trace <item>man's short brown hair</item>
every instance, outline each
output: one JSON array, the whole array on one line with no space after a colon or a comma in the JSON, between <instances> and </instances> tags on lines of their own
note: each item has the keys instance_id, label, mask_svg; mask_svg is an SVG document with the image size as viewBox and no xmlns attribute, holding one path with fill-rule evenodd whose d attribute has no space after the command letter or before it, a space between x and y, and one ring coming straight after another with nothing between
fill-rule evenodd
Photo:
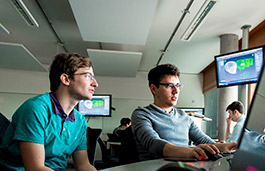
<instances>
[{"instance_id":1,"label":"man's short brown hair","mask_svg":"<svg viewBox=\"0 0 265 171\"><path fill-rule=\"evenodd\" d=\"M53 91L57 90L61 82L60 77L63 73L64 73L70 76L68 77L73 79L73 75L79 68L88 67L92 67L92 63L90 59L90 58L82 56L76 53L61 53L57 55L54 58L53 62L50 67L49 80L50 78L50 90Z\"/></svg>"},{"instance_id":2,"label":"man's short brown hair","mask_svg":"<svg viewBox=\"0 0 265 171\"><path fill-rule=\"evenodd\" d=\"M239 101L235 101L229 105L226 109L226 111L231 110L233 113L235 110L239 110L237 111L242 114L244 113L244 108L243 104Z\"/></svg>"}]
</instances>

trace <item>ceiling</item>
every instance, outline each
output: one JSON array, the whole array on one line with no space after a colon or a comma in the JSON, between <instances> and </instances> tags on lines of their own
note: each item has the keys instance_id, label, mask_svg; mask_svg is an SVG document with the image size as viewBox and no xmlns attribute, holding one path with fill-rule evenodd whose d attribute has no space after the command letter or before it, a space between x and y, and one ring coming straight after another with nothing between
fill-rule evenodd
<instances>
[{"instance_id":1,"label":"ceiling","mask_svg":"<svg viewBox=\"0 0 265 171\"><path fill-rule=\"evenodd\" d=\"M94 65L94 70L96 75L105 76L128 77L135 77L138 71L148 71L158 63L172 63L179 67L182 73L197 74L213 61L215 55L218 55L220 50L220 41L219 36L223 34L232 33L237 34L241 38L242 31L240 28L245 24L251 25L250 31L265 19L265 0L218 0L215 5L190 41L182 41L180 38L205 0L108 0L22 0L37 22L40 27L32 27L27 24L16 10L12 4L12 0L0 0L0 67L5 68L30 70L47 72L47 68L51 63L53 58L57 53L64 52L75 52L85 56L90 56ZM188 13L183 13L187 7L192 2Z\"/></svg>"}]
</instances>

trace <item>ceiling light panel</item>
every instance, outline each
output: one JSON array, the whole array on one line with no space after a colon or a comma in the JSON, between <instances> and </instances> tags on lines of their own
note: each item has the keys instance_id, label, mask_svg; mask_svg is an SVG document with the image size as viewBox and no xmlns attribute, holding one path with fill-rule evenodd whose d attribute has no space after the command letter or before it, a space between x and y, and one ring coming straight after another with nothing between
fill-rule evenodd
<instances>
[{"instance_id":1,"label":"ceiling light panel","mask_svg":"<svg viewBox=\"0 0 265 171\"><path fill-rule=\"evenodd\" d=\"M150 29L155 11L157 4L157 0L102 0L71 0L69 1L79 28L82 37L84 41L98 42L115 43L126 44L145 45Z\"/></svg>"},{"instance_id":2,"label":"ceiling light panel","mask_svg":"<svg viewBox=\"0 0 265 171\"><path fill-rule=\"evenodd\" d=\"M39 27L39 26L37 22L26 6L22 0L10 0L12 4L18 12L29 26L35 27Z\"/></svg>"},{"instance_id":3,"label":"ceiling light panel","mask_svg":"<svg viewBox=\"0 0 265 171\"><path fill-rule=\"evenodd\" d=\"M117 51L103 50L87 49L88 54L91 59L93 62L93 66L96 77L97 75L102 76L125 77L135 77L139 67L140 62L142 57L142 53L138 52L133 52Z\"/></svg>"},{"instance_id":4,"label":"ceiling light panel","mask_svg":"<svg viewBox=\"0 0 265 171\"><path fill-rule=\"evenodd\" d=\"M39 71L43 71L47 72L47 71L37 59L21 44L17 44L11 43L0 42L0 64L0 68L14 69L23 70Z\"/></svg>"},{"instance_id":5,"label":"ceiling light panel","mask_svg":"<svg viewBox=\"0 0 265 171\"><path fill-rule=\"evenodd\" d=\"M217 0L205 0L205 1L193 19L184 33L181 37L181 40L186 41L190 41L191 39L202 24L205 20L209 13L216 4Z\"/></svg>"},{"instance_id":6,"label":"ceiling light panel","mask_svg":"<svg viewBox=\"0 0 265 171\"><path fill-rule=\"evenodd\" d=\"M0 23L0 35L1 33L10 34L10 32Z\"/></svg>"}]
</instances>

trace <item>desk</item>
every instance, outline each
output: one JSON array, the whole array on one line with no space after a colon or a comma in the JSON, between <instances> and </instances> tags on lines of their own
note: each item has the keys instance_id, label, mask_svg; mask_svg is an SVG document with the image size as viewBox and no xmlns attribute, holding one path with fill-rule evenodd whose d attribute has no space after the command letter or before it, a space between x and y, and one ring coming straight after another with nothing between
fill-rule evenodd
<instances>
[{"instance_id":1,"label":"desk","mask_svg":"<svg viewBox=\"0 0 265 171\"><path fill-rule=\"evenodd\" d=\"M99 170L102 171L143 171L141 170L148 171L154 171L166 164L168 163L172 163L172 161L166 161L163 159L158 159L154 160L151 160L145 161L129 164L123 165L105 169ZM230 167L228 160L232 158L232 156L228 156L219 159L213 162L206 161L188 162L194 164L194 167L205 168L206 170L217 171L229 171Z\"/></svg>"},{"instance_id":2,"label":"desk","mask_svg":"<svg viewBox=\"0 0 265 171\"><path fill-rule=\"evenodd\" d=\"M109 148L109 146L114 145L121 145L121 142L111 142L107 141L107 148Z\"/></svg>"}]
</instances>

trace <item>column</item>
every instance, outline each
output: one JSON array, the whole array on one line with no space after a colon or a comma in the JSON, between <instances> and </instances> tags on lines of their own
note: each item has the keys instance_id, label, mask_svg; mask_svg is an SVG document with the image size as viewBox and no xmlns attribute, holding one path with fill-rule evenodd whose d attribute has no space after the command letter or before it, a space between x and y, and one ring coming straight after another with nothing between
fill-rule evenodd
<instances>
[{"instance_id":1,"label":"column","mask_svg":"<svg viewBox=\"0 0 265 171\"><path fill-rule=\"evenodd\" d=\"M218 94L219 98L218 105L218 139L221 140L225 140L226 125L226 118L228 117L228 113L226 111L226 107L231 103L236 100L238 100L238 86L230 86L232 87L219 88ZM234 34L225 34L220 36L220 54L228 53L230 52L237 51L238 49L238 35Z\"/></svg>"},{"instance_id":2,"label":"column","mask_svg":"<svg viewBox=\"0 0 265 171\"><path fill-rule=\"evenodd\" d=\"M248 101L249 97L248 96L249 84L244 84L246 85L242 85L238 88L240 88L240 101L243 103L244 107L244 113L247 114L248 106ZM249 28L252 26L248 25L245 25L241 27L242 31L242 49L246 49L248 48L249 38Z\"/></svg>"}]
</instances>

